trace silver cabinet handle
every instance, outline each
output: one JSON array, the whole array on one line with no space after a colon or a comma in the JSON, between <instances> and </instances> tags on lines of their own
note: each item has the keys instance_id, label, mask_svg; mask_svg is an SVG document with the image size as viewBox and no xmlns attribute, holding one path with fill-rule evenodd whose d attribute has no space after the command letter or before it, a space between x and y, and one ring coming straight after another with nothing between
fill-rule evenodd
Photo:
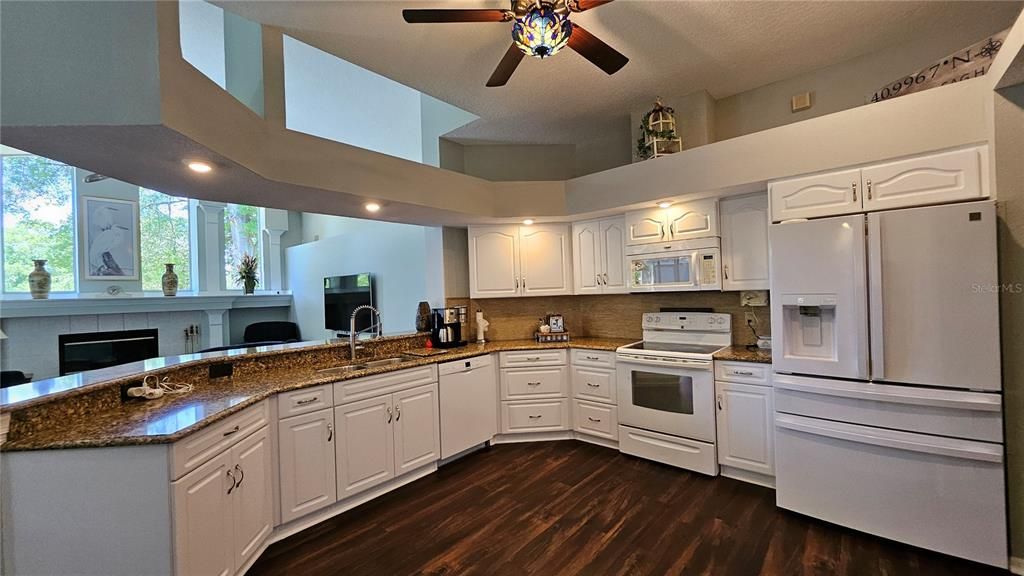
<instances>
[{"instance_id":1,"label":"silver cabinet handle","mask_svg":"<svg viewBox=\"0 0 1024 576\"><path fill-rule=\"evenodd\" d=\"M542 418L542 415L529 415L528 417L531 419L538 419Z\"/></svg>"},{"instance_id":2,"label":"silver cabinet handle","mask_svg":"<svg viewBox=\"0 0 1024 576\"><path fill-rule=\"evenodd\" d=\"M606 273L602 274L602 275L604 279L604 285L608 285L608 274Z\"/></svg>"},{"instance_id":3,"label":"silver cabinet handle","mask_svg":"<svg viewBox=\"0 0 1024 576\"><path fill-rule=\"evenodd\" d=\"M733 373L737 375L752 376L754 375L751 371L739 370L734 370Z\"/></svg>"},{"instance_id":4,"label":"silver cabinet handle","mask_svg":"<svg viewBox=\"0 0 1024 576\"><path fill-rule=\"evenodd\" d=\"M396 417L395 420L396 422L400 420L401 416L400 407L395 406Z\"/></svg>"},{"instance_id":5,"label":"silver cabinet handle","mask_svg":"<svg viewBox=\"0 0 1024 576\"><path fill-rule=\"evenodd\" d=\"M329 423L327 426L328 434L327 442L331 442L333 438L333 425Z\"/></svg>"},{"instance_id":6,"label":"silver cabinet handle","mask_svg":"<svg viewBox=\"0 0 1024 576\"><path fill-rule=\"evenodd\" d=\"M387 423L391 424L393 417L393 415L391 407L388 407L387 410L388 420L387 418Z\"/></svg>"},{"instance_id":7,"label":"silver cabinet handle","mask_svg":"<svg viewBox=\"0 0 1024 576\"><path fill-rule=\"evenodd\" d=\"M241 486L243 481L244 481L244 471L240 466L236 464L235 466L235 470L237 470L240 474L241 475L237 482L236 487L240 487Z\"/></svg>"},{"instance_id":8,"label":"silver cabinet handle","mask_svg":"<svg viewBox=\"0 0 1024 576\"><path fill-rule=\"evenodd\" d=\"M585 356L585 359L595 361L600 360L600 357L589 356Z\"/></svg>"},{"instance_id":9,"label":"silver cabinet handle","mask_svg":"<svg viewBox=\"0 0 1024 576\"><path fill-rule=\"evenodd\" d=\"M728 265L724 265L723 268L724 279L729 279L729 269Z\"/></svg>"},{"instance_id":10,"label":"silver cabinet handle","mask_svg":"<svg viewBox=\"0 0 1024 576\"><path fill-rule=\"evenodd\" d=\"M229 496L237 485L236 479L232 473L232 469L228 469L226 473L227 477L231 479L232 485L227 489L227 493Z\"/></svg>"},{"instance_id":11,"label":"silver cabinet handle","mask_svg":"<svg viewBox=\"0 0 1024 576\"><path fill-rule=\"evenodd\" d=\"M240 431L240 427L241 426L237 425L230 430L222 434L225 438L226 437L234 434Z\"/></svg>"},{"instance_id":12,"label":"silver cabinet handle","mask_svg":"<svg viewBox=\"0 0 1024 576\"><path fill-rule=\"evenodd\" d=\"M526 357L526 361L540 361L541 359L541 357Z\"/></svg>"},{"instance_id":13,"label":"silver cabinet handle","mask_svg":"<svg viewBox=\"0 0 1024 576\"><path fill-rule=\"evenodd\" d=\"M538 381L539 382L527 382L528 386L538 386L542 383Z\"/></svg>"},{"instance_id":14,"label":"silver cabinet handle","mask_svg":"<svg viewBox=\"0 0 1024 576\"><path fill-rule=\"evenodd\" d=\"M596 419L592 417L588 416L588 420L592 422L597 422L597 423L601 422L601 419Z\"/></svg>"},{"instance_id":15,"label":"silver cabinet handle","mask_svg":"<svg viewBox=\"0 0 1024 576\"><path fill-rule=\"evenodd\" d=\"M523 276L521 280L522 282L522 289L525 291L527 289L527 285L525 276Z\"/></svg>"},{"instance_id":16,"label":"silver cabinet handle","mask_svg":"<svg viewBox=\"0 0 1024 576\"><path fill-rule=\"evenodd\" d=\"M588 382L586 383L588 387L596 388L600 388L600 385Z\"/></svg>"},{"instance_id":17,"label":"silver cabinet handle","mask_svg":"<svg viewBox=\"0 0 1024 576\"><path fill-rule=\"evenodd\" d=\"M872 181L867 179L866 184L866 188L868 200L872 200Z\"/></svg>"},{"instance_id":18,"label":"silver cabinet handle","mask_svg":"<svg viewBox=\"0 0 1024 576\"><path fill-rule=\"evenodd\" d=\"M313 397L308 399L296 401L296 405L305 405L317 402L320 399L317 397Z\"/></svg>"},{"instance_id":19,"label":"silver cabinet handle","mask_svg":"<svg viewBox=\"0 0 1024 576\"><path fill-rule=\"evenodd\" d=\"M518 276L514 276L515 289L518 291L519 289L519 278Z\"/></svg>"},{"instance_id":20,"label":"silver cabinet handle","mask_svg":"<svg viewBox=\"0 0 1024 576\"><path fill-rule=\"evenodd\" d=\"M858 183L855 182L851 183L853 195L853 201L856 202L857 200L857 184Z\"/></svg>"},{"instance_id":21,"label":"silver cabinet handle","mask_svg":"<svg viewBox=\"0 0 1024 576\"><path fill-rule=\"evenodd\" d=\"M724 410L723 403L723 399L722 394L717 394L716 397L718 410L720 411Z\"/></svg>"}]
</instances>

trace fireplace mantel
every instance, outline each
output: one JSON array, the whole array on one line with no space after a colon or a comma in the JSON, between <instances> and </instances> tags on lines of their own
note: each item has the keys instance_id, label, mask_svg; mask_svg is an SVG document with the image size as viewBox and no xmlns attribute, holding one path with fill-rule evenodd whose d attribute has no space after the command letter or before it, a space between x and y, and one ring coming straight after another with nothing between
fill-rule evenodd
<instances>
[{"instance_id":1,"label":"fireplace mantel","mask_svg":"<svg viewBox=\"0 0 1024 576\"><path fill-rule=\"evenodd\" d=\"M292 306L292 297L290 293L273 293L246 295L235 293L226 294L180 295L168 298L161 295L150 295L130 297L79 297L52 295L50 299L38 300L17 297L0 299L0 318L13 318L113 314L148 312L199 311L228 310L246 308L270 308Z\"/></svg>"}]
</instances>

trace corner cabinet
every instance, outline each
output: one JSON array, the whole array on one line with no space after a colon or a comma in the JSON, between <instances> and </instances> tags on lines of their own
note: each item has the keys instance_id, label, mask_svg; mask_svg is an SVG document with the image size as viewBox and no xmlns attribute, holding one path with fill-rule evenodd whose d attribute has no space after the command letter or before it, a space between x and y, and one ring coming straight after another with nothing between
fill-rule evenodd
<instances>
[{"instance_id":1,"label":"corner cabinet","mask_svg":"<svg viewBox=\"0 0 1024 576\"><path fill-rule=\"evenodd\" d=\"M768 233L769 218L767 193L760 194L728 198L720 200L719 207L721 234L723 290L769 290Z\"/></svg>"},{"instance_id":2,"label":"corner cabinet","mask_svg":"<svg viewBox=\"0 0 1024 576\"><path fill-rule=\"evenodd\" d=\"M572 229L573 281L575 294L599 294L628 293L626 268L624 252L625 242L625 217L605 219L574 223Z\"/></svg>"},{"instance_id":3,"label":"corner cabinet","mask_svg":"<svg viewBox=\"0 0 1024 576\"><path fill-rule=\"evenodd\" d=\"M528 226L470 226L469 231L470 297L475 298L491 298L572 294L572 266L570 229L568 224L539 224Z\"/></svg>"},{"instance_id":4,"label":"corner cabinet","mask_svg":"<svg viewBox=\"0 0 1024 576\"><path fill-rule=\"evenodd\" d=\"M693 239L719 235L718 227L719 223L717 200L715 198L677 203L667 208L656 208L626 213L625 218L626 234L626 245L638 245L670 241Z\"/></svg>"}]
</instances>

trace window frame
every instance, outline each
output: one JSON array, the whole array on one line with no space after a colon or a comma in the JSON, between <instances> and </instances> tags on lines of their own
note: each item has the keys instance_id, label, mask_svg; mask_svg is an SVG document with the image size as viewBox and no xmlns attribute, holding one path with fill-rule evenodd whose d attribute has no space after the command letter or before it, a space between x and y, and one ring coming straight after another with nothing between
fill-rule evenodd
<instances>
[{"instance_id":1,"label":"window frame","mask_svg":"<svg viewBox=\"0 0 1024 576\"><path fill-rule=\"evenodd\" d=\"M225 229L227 225L227 210L229 206L243 206L257 209L257 239L255 249L259 267L258 272L259 283L255 292L265 291L265 266L264 249L265 207L251 205L249 204L225 203L222 215L221 229ZM221 258L223 265L222 284L225 292L238 293L244 293L244 287L237 285L232 277L233 273L228 271L227 254L228 245L226 231L220 246Z\"/></svg>"}]
</instances>

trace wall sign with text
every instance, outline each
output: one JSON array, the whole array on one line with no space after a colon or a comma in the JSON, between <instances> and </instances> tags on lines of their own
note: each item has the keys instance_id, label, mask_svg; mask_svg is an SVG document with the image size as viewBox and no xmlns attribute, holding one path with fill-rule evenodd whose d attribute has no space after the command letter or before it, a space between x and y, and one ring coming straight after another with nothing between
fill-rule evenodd
<instances>
[{"instance_id":1,"label":"wall sign with text","mask_svg":"<svg viewBox=\"0 0 1024 576\"><path fill-rule=\"evenodd\" d=\"M986 74L996 54L1001 47L1009 31L1006 29L936 62L928 67L887 84L866 97L867 102L877 102L912 93L923 91L931 88L982 76Z\"/></svg>"}]
</instances>

